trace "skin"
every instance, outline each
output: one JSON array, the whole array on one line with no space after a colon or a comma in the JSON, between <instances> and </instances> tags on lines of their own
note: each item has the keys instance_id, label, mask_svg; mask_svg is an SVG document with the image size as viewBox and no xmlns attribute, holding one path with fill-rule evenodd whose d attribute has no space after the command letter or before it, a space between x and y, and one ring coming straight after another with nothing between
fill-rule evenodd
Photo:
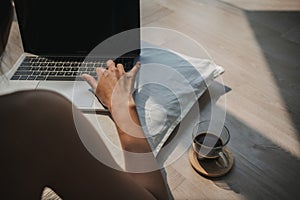
<instances>
[{"instance_id":1,"label":"skin","mask_svg":"<svg viewBox=\"0 0 300 200\"><path fill-rule=\"evenodd\" d=\"M0 180L1 184L0 191L2 199L40 199L43 188L47 186L51 188L64 199L168 199L167 189L160 170L141 173L131 173L117 170L109 167L100 162L92 156L82 143L77 132L78 127L85 131L86 138L96 147L96 152L117 168L117 165L103 142L98 136L96 131L79 110L72 108L72 104L66 99L57 93L36 90L18 92L0 97L0 112L1 130L0 151L1 165L0 170L1 176ZM115 65L112 61L107 61L107 70L97 67L98 81L87 75L83 75L84 79L91 85L98 97L108 108L116 125L121 144L124 152L141 153L152 152L141 128L132 94L132 87L135 76L141 66L138 62L129 73L125 73L122 64ZM127 168L133 167L132 158L124 153L125 162ZM147 156L147 163L155 166L156 162L154 156ZM75 127L73 115L78 119Z\"/></svg>"}]
</instances>

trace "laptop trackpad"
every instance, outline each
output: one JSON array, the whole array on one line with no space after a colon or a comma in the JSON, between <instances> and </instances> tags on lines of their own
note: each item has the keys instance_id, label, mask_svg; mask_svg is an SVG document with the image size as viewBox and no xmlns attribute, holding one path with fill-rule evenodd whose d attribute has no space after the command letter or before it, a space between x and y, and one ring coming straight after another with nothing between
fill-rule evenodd
<instances>
[{"instance_id":1,"label":"laptop trackpad","mask_svg":"<svg viewBox=\"0 0 300 200\"><path fill-rule=\"evenodd\" d=\"M70 100L73 104L80 109L85 110L91 111L92 110L104 110L103 106L99 103L97 99L92 92L89 91L90 86L85 82L83 81L72 82L60 81L55 81L51 82L47 81L43 82L41 81L38 86L37 89L46 89L58 92Z\"/></svg>"}]
</instances>

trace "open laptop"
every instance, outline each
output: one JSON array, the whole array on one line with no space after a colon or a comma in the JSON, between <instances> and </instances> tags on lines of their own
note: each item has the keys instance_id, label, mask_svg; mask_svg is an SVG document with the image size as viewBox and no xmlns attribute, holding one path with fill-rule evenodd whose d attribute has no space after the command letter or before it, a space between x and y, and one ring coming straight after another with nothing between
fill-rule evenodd
<instances>
[{"instance_id":1,"label":"open laptop","mask_svg":"<svg viewBox=\"0 0 300 200\"><path fill-rule=\"evenodd\" d=\"M138 48L132 50L121 55L119 49L122 49L122 45L118 41L114 42L107 42L114 44L113 48L101 49L98 51L91 51L98 45L110 37L127 30L140 27L140 11L139 0L123 1L125 0L107 0L103 1L95 0L81 0L77 1L71 0L14 0L24 51L25 51L16 63L8 76L12 85L18 89L46 89L55 91L65 96L75 104L80 109L87 111L105 110L105 109L90 90L89 86L86 82L81 80L81 74L86 73L96 77L95 68L100 66L105 67L105 62L109 59L113 59L124 65L126 71L130 70L133 66L140 53L140 32L136 29L134 37L130 37L126 42L132 44Z\"/></svg>"}]
</instances>

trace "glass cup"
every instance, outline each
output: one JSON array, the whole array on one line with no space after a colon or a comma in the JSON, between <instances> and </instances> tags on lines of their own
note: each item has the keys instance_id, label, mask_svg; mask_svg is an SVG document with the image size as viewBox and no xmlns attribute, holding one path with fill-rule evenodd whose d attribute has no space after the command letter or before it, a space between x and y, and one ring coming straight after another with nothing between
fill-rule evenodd
<instances>
[{"instance_id":1,"label":"glass cup","mask_svg":"<svg viewBox=\"0 0 300 200\"><path fill-rule=\"evenodd\" d=\"M192 144L194 152L196 153L199 160L204 159L218 159L222 161L221 164L225 169L228 165L228 160L225 153L224 152L224 148L228 143L230 139L230 135L228 130L226 126L219 122L215 121L203 121L198 123L197 123L193 130L192 136L193 138L193 144Z\"/></svg>"}]
</instances>

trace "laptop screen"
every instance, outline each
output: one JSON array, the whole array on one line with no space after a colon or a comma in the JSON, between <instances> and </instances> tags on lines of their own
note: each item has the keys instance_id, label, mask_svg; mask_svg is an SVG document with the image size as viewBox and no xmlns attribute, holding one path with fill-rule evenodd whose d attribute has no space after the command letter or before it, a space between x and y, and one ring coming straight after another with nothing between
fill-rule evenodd
<instances>
[{"instance_id":1,"label":"laptop screen","mask_svg":"<svg viewBox=\"0 0 300 200\"><path fill-rule=\"evenodd\" d=\"M128 1L120 0L41 0L15 0L16 11L22 39L22 41L25 52L32 53L38 55L86 55L94 48L106 39L120 32L140 27L140 15L139 0L132 0ZM140 35L138 30L132 42L137 43L137 46L140 46ZM130 53L139 54L139 50ZM107 52L108 55L114 52Z\"/></svg>"}]
</instances>

